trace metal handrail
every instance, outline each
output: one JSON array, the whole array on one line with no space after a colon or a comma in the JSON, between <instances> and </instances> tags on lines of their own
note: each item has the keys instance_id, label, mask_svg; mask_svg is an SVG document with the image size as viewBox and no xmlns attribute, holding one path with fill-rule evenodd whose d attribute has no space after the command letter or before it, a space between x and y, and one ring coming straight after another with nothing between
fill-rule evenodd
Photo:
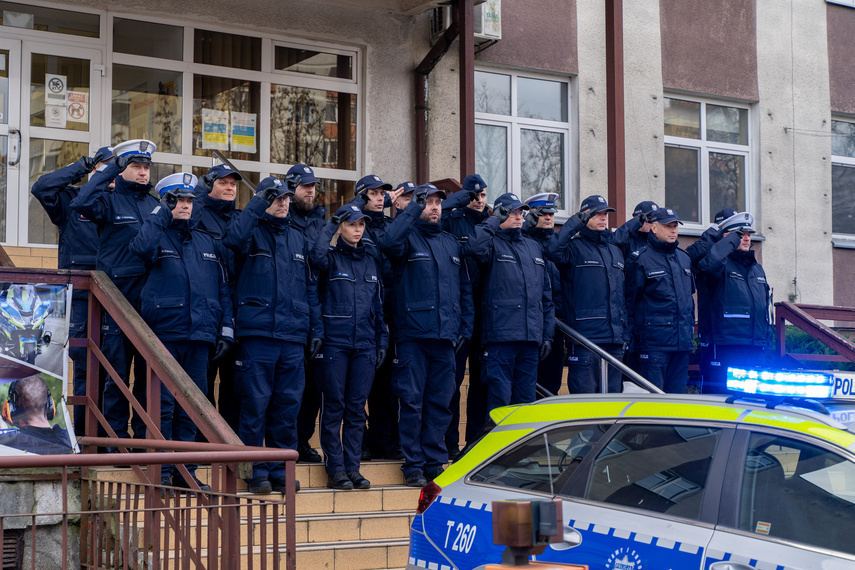
<instances>
[{"instance_id":1,"label":"metal handrail","mask_svg":"<svg viewBox=\"0 0 855 570\"><path fill-rule=\"evenodd\" d=\"M556 317L556 326L562 333L571 338L601 358L603 368L601 376L602 389L603 393L607 392L606 364L615 368L637 385L647 390L652 393L662 394L666 393L653 384L610 354L591 341L586 337Z\"/></svg>"},{"instance_id":2,"label":"metal handrail","mask_svg":"<svg viewBox=\"0 0 855 570\"><path fill-rule=\"evenodd\" d=\"M212 150L212 158L217 160L224 164L228 165L231 169L241 175L241 180L244 184L248 186L254 195L256 186L236 167L218 150Z\"/></svg>"},{"instance_id":3,"label":"metal handrail","mask_svg":"<svg viewBox=\"0 0 855 570\"><path fill-rule=\"evenodd\" d=\"M832 307L813 305L804 305L787 302L780 302L775 304L775 321L777 351L779 358L790 356L798 360L815 361L830 361L855 362L855 344L838 332L820 321L820 319L850 322L855 321L855 308L847 307ZM787 353L786 348L786 325L787 321L838 353L839 356L831 355L818 355L795 353Z\"/></svg>"}]
</instances>

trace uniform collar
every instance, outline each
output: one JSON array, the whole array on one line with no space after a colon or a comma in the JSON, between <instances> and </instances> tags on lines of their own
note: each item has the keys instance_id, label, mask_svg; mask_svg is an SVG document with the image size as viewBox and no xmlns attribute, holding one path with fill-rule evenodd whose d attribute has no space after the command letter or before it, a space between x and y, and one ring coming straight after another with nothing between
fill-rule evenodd
<instances>
[{"instance_id":1,"label":"uniform collar","mask_svg":"<svg viewBox=\"0 0 855 570\"><path fill-rule=\"evenodd\" d=\"M285 228L289 225L290 221L288 217L284 218L278 218L269 214L265 212L260 220L268 226L274 231L279 232L283 232Z\"/></svg>"},{"instance_id":2,"label":"uniform collar","mask_svg":"<svg viewBox=\"0 0 855 570\"><path fill-rule=\"evenodd\" d=\"M484 221L488 216L487 209L486 207L480 211L475 210L467 206L461 209L461 210L465 218L471 222L476 225Z\"/></svg>"},{"instance_id":3,"label":"uniform collar","mask_svg":"<svg viewBox=\"0 0 855 570\"><path fill-rule=\"evenodd\" d=\"M579 233L581 237L590 241L597 242L604 242L608 241L611 235L611 231L607 229L605 230L594 230L590 228L586 225L587 226L583 226Z\"/></svg>"},{"instance_id":4,"label":"uniform collar","mask_svg":"<svg viewBox=\"0 0 855 570\"><path fill-rule=\"evenodd\" d=\"M336 249L346 255L355 259L360 259L364 257L365 253L365 247L362 240L359 241L355 247L348 244L342 239L339 238L336 243Z\"/></svg>"},{"instance_id":5,"label":"uniform collar","mask_svg":"<svg viewBox=\"0 0 855 570\"><path fill-rule=\"evenodd\" d=\"M756 263L755 252L752 250L747 251L735 250L729 255L735 262L739 264L747 267L755 263Z\"/></svg>"},{"instance_id":6,"label":"uniform collar","mask_svg":"<svg viewBox=\"0 0 855 570\"><path fill-rule=\"evenodd\" d=\"M527 234L531 237L539 241L545 241L551 238L554 234L554 228L540 228L536 227L531 227L527 230Z\"/></svg>"},{"instance_id":7,"label":"uniform collar","mask_svg":"<svg viewBox=\"0 0 855 570\"><path fill-rule=\"evenodd\" d=\"M508 241L520 241L522 238L522 228L509 228L502 230L501 229L496 232L497 237L500 237Z\"/></svg>"},{"instance_id":8,"label":"uniform collar","mask_svg":"<svg viewBox=\"0 0 855 570\"><path fill-rule=\"evenodd\" d=\"M441 224L439 223L434 224L420 219L415 220L416 228L424 234L428 236L432 236L437 235L441 232Z\"/></svg>"},{"instance_id":9,"label":"uniform collar","mask_svg":"<svg viewBox=\"0 0 855 570\"><path fill-rule=\"evenodd\" d=\"M152 187L151 183L143 184L125 181L121 176L117 176L115 180L115 191L124 194L133 196L138 199L142 199L147 195L148 195Z\"/></svg>"},{"instance_id":10,"label":"uniform collar","mask_svg":"<svg viewBox=\"0 0 855 570\"><path fill-rule=\"evenodd\" d=\"M665 253L672 253L678 248L679 242L677 239L674 243L669 243L661 241L656 237L652 231L648 233L647 241L649 245L654 249L660 252Z\"/></svg>"},{"instance_id":11,"label":"uniform collar","mask_svg":"<svg viewBox=\"0 0 855 570\"><path fill-rule=\"evenodd\" d=\"M223 215L230 215L234 213L235 209L235 200L224 200L212 198L210 195L205 195L203 199L203 207L204 207Z\"/></svg>"}]
</instances>

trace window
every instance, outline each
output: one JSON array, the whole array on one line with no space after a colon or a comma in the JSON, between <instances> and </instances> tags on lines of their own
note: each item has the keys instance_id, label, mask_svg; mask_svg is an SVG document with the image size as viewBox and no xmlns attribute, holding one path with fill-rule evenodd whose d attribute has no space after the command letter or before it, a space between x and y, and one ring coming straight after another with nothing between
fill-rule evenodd
<instances>
[{"instance_id":1,"label":"window","mask_svg":"<svg viewBox=\"0 0 855 570\"><path fill-rule=\"evenodd\" d=\"M832 120L832 230L834 234L844 234L855 235L855 122L850 122L839 120Z\"/></svg>"},{"instance_id":2,"label":"window","mask_svg":"<svg viewBox=\"0 0 855 570\"><path fill-rule=\"evenodd\" d=\"M587 453L609 427L608 425L575 425L559 427L534 436L495 459L472 475L469 481L529 491L553 494L561 490Z\"/></svg>"},{"instance_id":3,"label":"window","mask_svg":"<svg viewBox=\"0 0 855 570\"><path fill-rule=\"evenodd\" d=\"M632 424L622 427L595 460L585 498L597 501L698 520L712 459L721 434L721 429L690 426L657 426Z\"/></svg>"},{"instance_id":4,"label":"window","mask_svg":"<svg viewBox=\"0 0 855 570\"><path fill-rule=\"evenodd\" d=\"M851 539L851 530L855 524L855 463L837 454L807 443L774 435L752 434L744 467L739 506L739 529L756 534L780 538L838 551L855 554L855 544Z\"/></svg>"},{"instance_id":5,"label":"window","mask_svg":"<svg viewBox=\"0 0 855 570\"><path fill-rule=\"evenodd\" d=\"M359 53L355 49L288 42L258 34L227 33L188 26L111 16L113 38L111 144L140 137L157 143L156 161L181 170L205 174L215 150L222 154L254 182L271 175L282 175L293 164L303 162L314 168L321 181L317 202L329 208L350 201L358 170L359 84ZM250 197L245 186L241 186L237 201L242 206ZM152 183L158 181L153 170Z\"/></svg>"},{"instance_id":6,"label":"window","mask_svg":"<svg viewBox=\"0 0 855 570\"><path fill-rule=\"evenodd\" d=\"M664 102L665 166L666 205L676 211L683 221L706 227L711 223L716 213L727 206L742 212L751 207L749 108L740 106L679 98L666 97Z\"/></svg>"},{"instance_id":7,"label":"window","mask_svg":"<svg viewBox=\"0 0 855 570\"><path fill-rule=\"evenodd\" d=\"M475 148L476 170L487 182L489 203L504 192L515 191L524 199L540 192L555 192L559 194L556 204L562 211L569 202L570 158L570 106L569 83L561 80L535 77L514 73L475 71Z\"/></svg>"}]
</instances>

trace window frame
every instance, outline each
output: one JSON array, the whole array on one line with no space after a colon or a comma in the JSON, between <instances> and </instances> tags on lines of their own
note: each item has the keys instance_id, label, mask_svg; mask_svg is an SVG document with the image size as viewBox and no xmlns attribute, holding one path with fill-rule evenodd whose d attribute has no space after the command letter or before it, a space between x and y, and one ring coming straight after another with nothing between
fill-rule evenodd
<instances>
[{"instance_id":1,"label":"window frame","mask_svg":"<svg viewBox=\"0 0 855 570\"><path fill-rule=\"evenodd\" d=\"M789 439L808 444L839 456L855 464L855 453L819 438L788 430L755 425L740 425L736 428L727 463L727 469L724 479L734 483L723 487L721 498L721 508L718 524L724 532L762 541L780 544L800 549L806 549L841 554L841 551L834 551L823 547L771 536L760 535L739 528L739 516L741 505L741 489L745 471L745 460L752 435L762 435ZM852 557L853 555L842 552L843 556Z\"/></svg>"},{"instance_id":2,"label":"window frame","mask_svg":"<svg viewBox=\"0 0 855 570\"><path fill-rule=\"evenodd\" d=\"M745 208L759 218L757 211L757 191L758 183L755 173L760 172L757 163L758 157L756 136L757 130L754 123L757 114L753 104L667 92L663 93L663 111L665 99L673 99L700 104L700 140L664 134L665 127L664 118L662 123L664 148L671 147L689 149L697 149L699 153L699 187L700 197L699 222L684 220L681 232L685 229L687 234L705 231L711 225L715 212L711 211L710 203L709 172L709 155L717 152L744 157L745 179ZM744 109L748 113L746 124L748 144L744 145L707 140L707 130L706 107L710 105ZM663 156L663 172L665 167ZM759 222L756 227L760 228Z\"/></svg>"},{"instance_id":3,"label":"window frame","mask_svg":"<svg viewBox=\"0 0 855 570\"><path fill-rule=\"evenodd\" d=\"M855 232L851 233L834 232L832 227L832 243L834 247L838 247L850 249L855 249ZM839 166L855 168L855 157L847 157L831 153L831 167ZM831 122L843 122L855 126L855 118L851 117L831 116ZM832 196L832 205L834 200L834 189L832 185L831 190ZM831 137L835 136L832 130Z\"/></svg>"},{"instance_id":4,"label":"window frame","mask_svg":"<svg viewBox=\"0 0 855 570\"><path fill-rule=\"evenodd\" d=\"M571 205L578 201L578 124L576 108L578 98L575 87L575 77L509 69L505 68L477 65L475 71L509 76L511 96L510 103L511 115L505 115L474 111L475 125L499 126L507 128L507 152L508 162L506 172L507 192L521 193L521 130L526 129L548 132L557 132L566 136L563 155L564 167L564 185L563 208L556 212L556 222L563 222L576 211ZM517 86L519 77L564 83L567 87L567 121L554 121L517 116L518 97ZM488 190L492 181L487 180Z\"/></svg>"}]
</instances>

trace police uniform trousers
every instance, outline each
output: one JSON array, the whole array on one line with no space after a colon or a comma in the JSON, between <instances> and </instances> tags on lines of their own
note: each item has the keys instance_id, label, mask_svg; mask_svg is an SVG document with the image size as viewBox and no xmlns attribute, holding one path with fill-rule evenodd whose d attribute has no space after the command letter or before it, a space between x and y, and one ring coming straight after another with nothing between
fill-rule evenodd
<instances>
[{"instance_id":1,"label":"police uniform trousers","mask_svg":"<svg viewBox=\"0 0 855 570\"><path fill-rule=\"evenodd\" d=\"M568 374L568 389L571 394L599 393L601 389L601 358L578 343L570 342L568 348L567 358ZM608 365L608 393L622 393L622 385L623 375L617 368ZM623 345L618 343L603 343L598 346L621 362L623 355Z\"/></svg>"},{"instance_id":2,"label":"police uniform trousers","mask_svg":"<svg viewBox=\"0 0 855 570\"><path fill-rule=\"evenodd\" d=\"M688 377L689 361L689 351L654 351L640 350L639 355L639 373L649 381L667 393L677 393L682 394L686 393Z\"/></svg>"},{"instance_id":3,"label":"police uniform trousers","mask_svg":"<svg viewBox=\"0 0 855 570\"><path fill-rule=\"evenodd\" d=\"M444 437L451 418L449 407L455 385L455 360L452 344L449 340L427 339L418 341L399 342L395 346L392 381L394 390L399 400L399 432L401 447L405 458L402 468L405 476L418 471L429 473L445 464L448 459Z\"/></svg>"},{"instance_id":4,"label":"police uniform trousers","mask_svg":"<svg viewBox=\"0 0 855 570\"><path fill-rule=\"evenodd\" d=\"M134 372L134 382L132 388L132 394L142 406L146 406L147 385L146 370L146 363L130 341L121 331L113 319L105 313L102 322L102 335L100 348L105 357L120 377L121 382L128 385L132 363ZM141 439L146 437L146 426L135 410L132 417L129 402L112 376L108 375L104 384L103 399L103 411L105 418L119 438L129 438L128 423L130 417L134 438Z\"/></svg>"},{"instance_id":5,"label":"police uniform trousers","mask_svg":"<svg viewBox=\"0 0 855 570\"><path fill-rule=\"evenodd\" d=\"M84 291L74 291L72 299L69 327L69 338L87 338L88 308L88 294ZM78 396L85 396L87 380L87 349L83 347L69 347L69 353L73 366L73 395ZM85 406L78 405L74 407L73 418L75 435L80 436L85 435ZM103 393L104 378L103 374L99 374L100 379L98 393L92 397L98 399L99 410L101 406L100 399Z\"/></svg>"},{"instance_id":6,"label":"police uniform trousers","mask_svg":"<svg viewBox=\"0 0 855 570\"><path fill-rule=\"evenodd\" d=\"M710 345L702 348L701 353L702 393L721 394L729 393L726 386L727 372L727 367L745 368L766 367L769 353L762 346L750 345Z\"/></svg>"},{"instance_id":7,"label":"police uniform trousers","mask_svg":"<svg viewBox=\"0 0 855 570\"><path fill-rule=\"evenodd\" d=\"M387 358L381 366L375 373L373 383L367 400L368 408L367 430L363 445L370 450L375 459L380 458L390 458L395 455L400 447L398 431L398 403L392 383L392 363L394 351L394 345L390 345Z\"/></svg>"},{"instance_id":8,"label":"police uniform trousers","mask_svg":"<svg viewBox=\"0 0 855 570\"><path fill-rule=\"evenodd\" d=\"M452 416L445 438L447 450L454 450L459 448L459 433L461 386L467 371L467 359L468 367L469 385L466 404L467 420L465 431L465 441L467 445L476 439L486 419L487 411L486 398L487 394L486 385L482 382L481 367L481 358L482 348L480 344L480 328L477 324L480 319L476 316L474 329L471 340L464 341L456 354L455 388L450 405Z\"/></svg>"},{"instance_id":9,"label":"police uniform trousers","mask_svg":"<svg viewBox=\"0 0 855 570\"><path fill-rule=\"evenodd\" d=\"M239 426L239 416L240 412L239 401L235 393L233 360L234 349L219 362L213 362L213 347L208 356L207 385L207 394L209 402L215 407L223 418L236 433ZM216 381L219 374L219 387L217 391ZM200 434L199 441L206 441Z\"/></svg>"},{"instance_id":10,"label":"police uniform trousers","mask_svg":"<svg viewBox=\"0 0 855 570\"><path fill-rule=\"evenodd\" d=\"M251 336L240 338L235 357L235 381L236 393L240 400L240 418L238 434L245 445L278 448L297 449L296 420L300 405L305 382L304 344L262 337ZM253 464L253 477L266 477L273 479L286 476L284 462L260 462Z\"/></svg>"},{"instance_id":11,"label":"police uniform trousers","mask_svg":"<svg viewBox=\"0 0 855 570\"><path fill-rule=\"evenodd\" d=\"M320 441L327 473L331 474L340 471L354 471L359 470L365 421L365 404L371 387L376 365L376 350L343 348L325 345L314 361L315 381L319 389L320 411Z\"/></svg>"},{"instance_id":12,"label":"police uniform trousers","mask_svg":"<svg viewBox=\"0 0 855 570\"><path fill-rule=\"evenodd\" d=\"M319 388L316 384L313 361L309 360L306 364L305 375L305 387L297 420L298 446L304 445L308 446L311 438L314 435L320 409Z\"/></svg>"},{"instance_id":13,"label":"police uniform trousers","mask_svg":"<svg viewBox=\"0 0 855 570\"><path fill-rule=\"evenodd\" d=\"M164 346L175 359L203 394L207 392L207 366L211 343L200 341L163 341ZM181 406L176 404L175 398L166 386L162 385L160 397L161 407L161 419L160 426L161 432L166 440L191 442L196 440L197 427L185 410ZM177 470L174 465L165 465L161 473L162 478L176 474ZM197 464L187 464L186 466L192 476L195 472Z\"/></svg>"},{"instance_id":14,"label":"police uniform trousers","mask_svg":"<svg viewBox=\"0 0 855 570\"><path fill-rule=\"evenodd\" d=\"M554 340L552 349L549 354L544 360L539 362L537 373L537 383L554 395L558 394L562 384L565 358L564 344L563 342L564 336L556 327L554 335Z\"/></svg>"},{"instance_id":15,"label":"police uniform trousers","mask_svg":"<svg viewBox=\"0 0 855 570\"><path fill-rule=\"evenodd\" d=\"M490 410L511 404L527 403L535 401L539 347L536 342L500 342L487 344L482 354L482 373L487 389L487 409Z\"/></svg>"}]
</instances>

